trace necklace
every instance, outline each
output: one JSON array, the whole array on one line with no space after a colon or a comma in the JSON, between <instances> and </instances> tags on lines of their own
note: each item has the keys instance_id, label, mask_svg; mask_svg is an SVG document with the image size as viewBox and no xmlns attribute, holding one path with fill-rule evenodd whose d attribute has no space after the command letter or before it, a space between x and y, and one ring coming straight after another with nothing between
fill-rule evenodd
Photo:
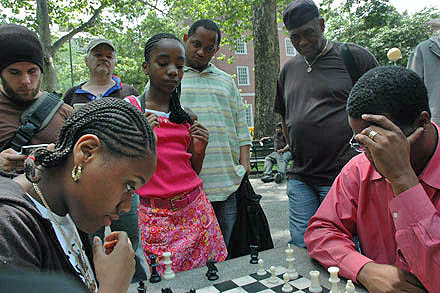
<instances>
[{"instance_id":1,"label":"necklace","mask_svg":"<svg viewBox=\"0 0 440 293\"><path fill-rule=\"evenodd\" d=\"M51 209L47 203L41 191L36 183L33 184L34 189L40 198L44 205L48 211L51 218L61 233L63 237L74 257L77 263L82 275L84 276L87 286L91 292L96 292L97 286L90 273L90 271L87 265L86 259L79 240L77 234L75 233L76 229L74 226L73 233L75 238L73 240L77 246L79 251L79 255L75 252L72 246L71 242L69 238L65 233L61 226L56 219Z\"/></svg>"},{"instance_id":2,"label":"necklace","mask_svg":"<svg viewBox=\"0 0 440 293\"><path fill-rule=\"evenodd\" d=\"M305 56L303 56L304 60L307 65L308 66L307 71L309 74L312 70L312 65L317 61L319 57L321 57L323 53L327 50L328 43L329 43L327 39L326 42L326 43L324 47L321 51L315 58L311 63L308 62Z\"/></svg>"}]
</instances>

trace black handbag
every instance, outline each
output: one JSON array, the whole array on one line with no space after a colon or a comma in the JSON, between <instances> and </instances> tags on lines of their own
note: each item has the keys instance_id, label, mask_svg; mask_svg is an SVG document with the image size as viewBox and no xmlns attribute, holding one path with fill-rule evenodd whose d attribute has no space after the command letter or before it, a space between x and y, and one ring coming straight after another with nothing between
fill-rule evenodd
<instances>
[{"instance_id":1,"label":"black handbag","mask_svg":"<svg viewBox=\"0 0 440 293\"><path fill-rule=\"evenodd\" d=\"M234 225L230 241L228 247L228 251L230 258L233 258L250 254L250 246L254 245L258 246L258 251L270 249L274 247L268 222L260 203L261 195L255 193L247 175L245 175L237 192L237 204L238 214L237 219Z\"/></svg>"}]
</instances>

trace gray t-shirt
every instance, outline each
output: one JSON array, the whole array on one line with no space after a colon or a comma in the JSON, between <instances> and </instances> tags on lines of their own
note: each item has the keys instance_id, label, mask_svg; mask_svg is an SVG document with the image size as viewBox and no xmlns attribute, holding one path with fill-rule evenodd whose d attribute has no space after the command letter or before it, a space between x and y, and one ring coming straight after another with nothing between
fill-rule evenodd
<instances>
[{"instance_id":1,"label":"gray t-shirt","mask_svg":"<svg viewBox=\"0 0 440 293\"><path fill-rule=\"evenodd\" d=\"M349 147L349 141L353 133L348 123L346 111L346 102L353 83L340 54L341 44L334 42L332 47L328 53L321 57L313 64L311 73L306 71L307 66L302 55L297 55L288 61L281 70L278 81L274 110L282 116L286 122L290 139L289 143L294 161L287 173L288 178L294 178L310 184L315 184L321 186L330 186L342 167L357 153ZM356 65L361 74L378 65L377 61L371 53L362 47L352 44L348 44Z\"/></svg>"}]
</instances>

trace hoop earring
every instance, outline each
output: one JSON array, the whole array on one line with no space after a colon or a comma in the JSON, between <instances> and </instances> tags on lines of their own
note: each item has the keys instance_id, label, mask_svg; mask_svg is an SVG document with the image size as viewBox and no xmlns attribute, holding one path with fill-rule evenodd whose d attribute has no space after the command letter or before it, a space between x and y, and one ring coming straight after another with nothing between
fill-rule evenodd
<instances>
[{"instance_id":1,"label":"hoop earring","mask_svg":"<svg viewBox=\"0 0 440 293\"><path fill-rule=\"evenodd\" d=\"M72 170L72 178L74 182L78 182L81 176L82 170L82 166L80 165L76 166L74 166Z\"/></svg>"}]
</instances>

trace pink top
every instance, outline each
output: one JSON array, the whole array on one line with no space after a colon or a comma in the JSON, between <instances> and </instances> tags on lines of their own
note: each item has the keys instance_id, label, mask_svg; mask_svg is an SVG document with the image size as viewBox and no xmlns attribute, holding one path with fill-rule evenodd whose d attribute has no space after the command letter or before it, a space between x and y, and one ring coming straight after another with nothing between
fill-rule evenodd
<instances>
[{"instance_id":1,"label":"pink top","mask_svg":"<svg viewBox=\"0 0 440 293\"><path fill-rule=\"evenodd\" d=\"M148 112L152 112L159 116L159 126L154 128L157 138L156 148L157 156L157 168L152 178L135 192L142 197L153 198L171 198L178 194L191 191L202 184L202 180L193 169L191 163L191 154L187 151L191 141L191 137L189 133L190 123L177 124L170 121L166 113L156 111L148 110ZM135 106L140 107L134 103ZM133 101L129 101L133 104Z\"/></svg>"},{"instance_id":2,"label":"pink top","mask_svg":"<svg viewBox=\"0 0 440 293\"><path fill-rule=\"evenodd\" d=\"M374 169L364 154L354 157L343 169L335 181L325 199L316 213L311 219L305 235L305 240L310 256L316 259L325 266L339 266L341 275L355 281L360 270L366 263L374 261L380 264L390 264L409 271L415 275L429 292L440 292L440 183L440 150L438 146L433 156L419 177L419 184L394 197L391 184ZM356 251L352 239L352 235L357 233L361 244L362 254ZM437 129L437 133L440 133L438 126L434 124Z\"/></svg>"}]
</instances>

